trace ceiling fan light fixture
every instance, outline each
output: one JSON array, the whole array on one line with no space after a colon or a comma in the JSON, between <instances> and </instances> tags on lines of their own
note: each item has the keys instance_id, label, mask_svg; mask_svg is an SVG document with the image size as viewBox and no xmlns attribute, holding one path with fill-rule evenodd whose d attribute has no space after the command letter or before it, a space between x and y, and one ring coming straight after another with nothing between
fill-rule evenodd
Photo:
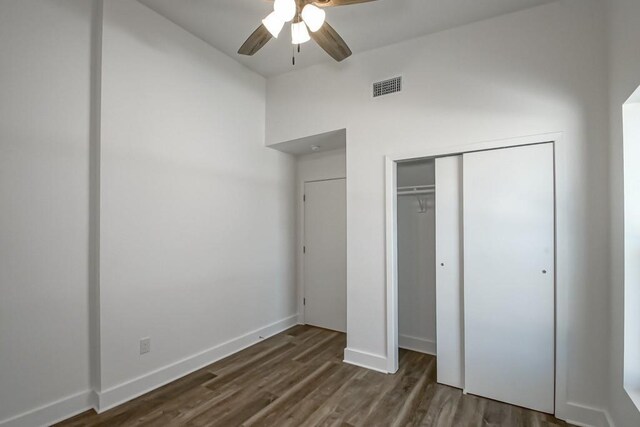
<instances>
[{"instance_id":1,"label":"ceiling fan light fixture","mask_svg":"<svg viewBox=\"0 0 640 427\"><path fill-rule=\"evenodd\" d=\"M301 14L304 21L308 27L310 31L315 32L321 28L325 21L326 15L325 11L312 4L307 4L303 9Z\"/></svg>"},{"instance_id":2,"label":"ceiling fan light fixture","mask_svg":"<svg viewBox=\"0 0 640 427\"><path fill-rule=\"evenodd\" d=\"M275 0L274 5L274 12L282 21L287 22L291 21L295 17L297 10L297 8L295 0Z\"/></svg>"},{"instance_id":3,"label":"ceiling fan light fixture","mask_svg":"<svg viewBox=\"0 0 640 427\"><path fill-rule=\"evenodd\" d=\"M296 45L305 43L311 39L309 34L305 23L301 21L302 22L293 23L291 27L292 37L292 44Z\"/></svg>"},{"instance_id":4,"label":"ceiling fan light fixture","mask_svg":"<svg viewBox=\"0 0 640 427\"><path fill-rule=\"evenodd\" d=\"M277 39L279 34L283 27L285 23L276 13L277 12L273 12L264 19L262 21L263 24L273 37Z\"/></svg>"}]
</instances>

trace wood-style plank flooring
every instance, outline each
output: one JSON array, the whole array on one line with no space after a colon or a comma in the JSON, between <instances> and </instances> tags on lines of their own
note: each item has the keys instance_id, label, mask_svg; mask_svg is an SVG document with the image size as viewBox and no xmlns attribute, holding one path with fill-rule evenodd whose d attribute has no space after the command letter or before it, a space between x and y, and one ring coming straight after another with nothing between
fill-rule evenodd
<instances>
[{"instance_id":1,"label":"wood-style plank flooring","mask_svg":"<svg viewBox=\"0 0 640 427\"><path fill-rule=\"evenodd\" d=\"M58 424L62 426L359 426L564 426L568 425L548 415L469 395L463 395L462 391L435 383L436 361L433 356L401 350L399 373L388 375L342 363L346 340L345 334L307 326L297 326L129 402L99 415L91 410Z\"/></svg>"}]
</instances>

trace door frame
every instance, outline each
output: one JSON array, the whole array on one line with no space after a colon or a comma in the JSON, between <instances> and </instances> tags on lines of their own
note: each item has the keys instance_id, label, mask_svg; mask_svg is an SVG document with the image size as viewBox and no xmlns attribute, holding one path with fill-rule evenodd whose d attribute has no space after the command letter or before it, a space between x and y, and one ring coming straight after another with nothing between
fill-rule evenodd
<instances>
[{"instance_id":1,"label":"door frame","mask_svg":"<svg viewBox=\"0 0 640 427\"><path fill-rule=\"evenodd\" d=\"M568 186L566 173L568 156L561 132L543 134L480 142L448 147L430 147L420 151L393 154L385 156L385 246L386 268L386 354L388 373L395 373L398 369L398 286L397 263L397 162L422 158L437 158L474 152L546 143L552 143L554 151L555 195L555 397L555 414L561 418L566 418L568 414L567 390L568 370L568 315L569 307L567 265L568 253L565 235L569 221L567 205Z\"/></svg>"},{"instance_id":2,"label":"door frame","mask_svg":"<svg viewBox=\"0 0 640 427\"><path fill-rule=\"evenodd\" d=\"M313 183L331 181L344 180L346 187L347 177L334 177L336 178L331 178L308 180L303 181L301 190L302 194L301 198L302 200L301 224L300 231L301 235L300 242L300 249L301 259L299 268L300 274L300 283L299 288L301 305L300 313L301 323L306 325L306 298L305 267L305 257L306 237L306 205L305 201L306 193L306 183Z\"/></svg>"}]
</instances>

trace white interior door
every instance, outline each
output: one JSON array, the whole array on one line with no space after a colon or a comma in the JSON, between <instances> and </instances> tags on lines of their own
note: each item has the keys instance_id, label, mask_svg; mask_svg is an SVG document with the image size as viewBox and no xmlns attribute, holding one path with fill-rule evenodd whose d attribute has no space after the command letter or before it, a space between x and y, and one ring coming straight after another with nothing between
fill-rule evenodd
<instances>
[{"instance_id":1,"label":"white interior door","mask_svg":"<svg viewBox=\"0 0 640 427\"><path fill-rule=\"evenodd\" d=\"M346 333L346 179L341 179L305 183L304 230L305 250L304 257L305 323Z\"/></svg>"},{"instance_id":2,"label":"white interior door","mask_svg":"<svg viewBox=\"0 0 640 427\"><path fill-rule=\"evenodd\" d=\"M555 301L554 258L554 164L552 143L465 154L463 158L464 254L464 288L465 390L470 393L548 413L554 413L554 323Z\"/></svg>"},{"instance_id":3,"label":"white interior door","mask_svg":"<svg viewBox=\"0 0 640 427\"><path fill-rule=\"evenodd\" d=\"M462 155L435 159L435 180L436 186L435 201L436 231L435 235L436 267L436 292L437 366L437 382L459 388L464 388L463 326L462 271Z\"/></svg>"}]
</instances>

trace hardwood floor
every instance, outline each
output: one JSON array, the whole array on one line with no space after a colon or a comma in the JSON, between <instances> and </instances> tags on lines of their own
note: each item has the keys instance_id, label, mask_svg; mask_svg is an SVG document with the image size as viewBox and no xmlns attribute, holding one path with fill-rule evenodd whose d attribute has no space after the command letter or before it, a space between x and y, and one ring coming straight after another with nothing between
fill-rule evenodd
<instances>
[{"instance_id":1,"label":"hardwood floor","mask_svg":"<svg viewBox=\"0 0 640 427\"><path fill-rule=\"evenodd\" d=\"M436 361L433 356L401 350L399 373L387 375L343 363L342 358L346 340L344 334L307 326L297 326L291 329L109 411L99 414L89 411L62 422L59 426L337 426L465 426L564 426L568 424L548 415L465 394L459 390L435 383Z\"/></svg>"}]
</instances>

